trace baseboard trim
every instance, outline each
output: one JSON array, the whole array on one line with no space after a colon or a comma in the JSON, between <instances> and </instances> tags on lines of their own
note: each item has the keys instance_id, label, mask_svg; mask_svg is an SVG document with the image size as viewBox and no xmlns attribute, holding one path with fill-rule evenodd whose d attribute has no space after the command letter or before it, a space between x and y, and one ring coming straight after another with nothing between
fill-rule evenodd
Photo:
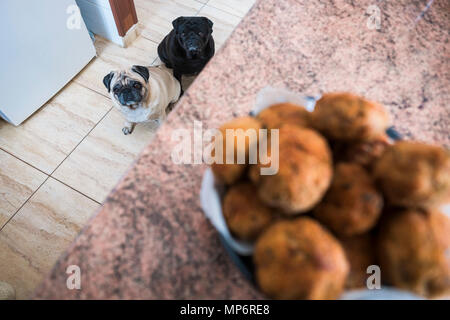
<instances>
[{"instance_id":1,"label":"baseboard trim","mask_svg":"<svg viewBox=\"0 0 450 320\"><path fill-rule=\"evenodd\" d=\"M118 43L120 46L125 48L131 45L131 43L135 40L136 40L139 35L138 31L137 24L135 24L126 32L125 36L121 37L120 38L120 43Z\"/></svg>"}]
</instances>

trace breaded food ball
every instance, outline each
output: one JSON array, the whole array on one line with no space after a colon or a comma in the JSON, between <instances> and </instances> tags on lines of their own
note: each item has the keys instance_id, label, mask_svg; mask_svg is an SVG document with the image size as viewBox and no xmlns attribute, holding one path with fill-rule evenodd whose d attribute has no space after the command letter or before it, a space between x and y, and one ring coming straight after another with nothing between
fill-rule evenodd
<instances>
[{"instance_id":1,"label":"breaded food ball","mask_svg":"<svg viewBox=\"0 0 450 320\"><path fill-rule=\"evenodd\" d=\"M372 265L376 265L376 251L374 238L371 233L365 233L365 234L349 237L341 237L339 239L343 247L348 261L350 265L350 271L346 283L346 288L351 289L362 288L366 288L367 284L367 279L371 275L367 273L367 268Z\"/></svg>"},{"instance_id":2,"label":"breaded food ball","mask_svg":"<svg viewBox=\"0 0 450 320\"><path fill-rule=\"evenodd\" d=\"M341 151L340 159L346 162L353 162L358 164L370 170L372 169L373 165L381 156L389 145L389 138L384 134L376 138L370 140L362 141L354 141L345 143L344 147Z\"/></svg>"},{"instance_id":3,"label":"breaded food ball","mask_svg":"<svg viewBox=\"0 0 450 320\"><path fill-rule=\"evenodd\" d=\"M275 158L268 164L259 164L251 166L249 174L250 178L257 187L259 196L262 201L269 206L279 208L286 214L294 215L300 213L308 211L320 201L329 185L331 180L332 173L331 154L326 142L319 134L312 130L291 126L284 126L280 129L279 144L278 162L272 151L269 151L269 157ZM261 169L270 166L278 168L278 173L271 175L261 175Z\"/></svg>"},{"instance_id":4,"label":"breaded food ball","mask_svg":"<svg viewBox=\"0 0 450 320\"><path fill-rule=\"evenodd\" d=\"M302 217L294 220L278 222L268 228L258 239L255 246L254 259L257 282L264 293L271 298L278 299L334 299L340 296L343 289L349 269L343 248L331 233L311 218Z\"/></svg>"},{"instance_id":5,"label":"breaded food ball","mask_svg":"<svg viewBox=\"0 0 450 320\"><path fill-rule=\"evenodd\" d=\"M335 168L334 176L332 180L331 185L323 200L314 210L314 216L326 226L339 235L344 236L350 236L364 233L370 230L377 222L381 213L383 205L383 199L381 195L377 190L370 176L365 169L356 164L348 163L338 163Z\"/></svg>"},{"instance_id":6,"label":"breaded food ball","mask_svg":"<svg viewBox=\"0 0 450 320\"><path fill-rule=\"evenodd\" d=\"M304 152L316 157L321 161L328 162L332 162L332 156L331 151L325 138L316 131L312 129L304 128L297 127L292 125L284 125L279 131L279 143L280 147L293 148Z\"/></svg>"},{"instance_id":7,"label":"breaded food ball","mask_svg":"<svg viewBox=\"0 0 450 320\"><path fill-rule=\"evenodd\" d=\"M321 132L330 139L343 140L367 140L375 138L384 133L389 125L389 118L388 114L381 105L350 93L329 93L324 95L317 102L312 116L314 126Z\"/></svg>"},{"instance_id":8,"label":"breaded food ball","mask_svg":"<svg viewBox=\"0 0 450 320\"><path fill-rule=\"evenodd\" d=\"M229 185L235 183L244 173L249 162L248 157L250 146L257 147L258 141L259 130L262 126L258 120L252 117L240 117L242 118L237 118L225 124L219 129L223 136L218 138L217 144L222 146L223 164L213 163L211 167L215 177L221 182ZM226 163L227 155L227 150L226 146L228 142L226 136L227 129L235 130L234 141L234 159L233 163ZM245 164L239 164L237 157L239 153L245 153ZM246 135L246 131L250 129L249 133L253 131L257 135ZM213 157L217 151L218 150L213 150ZM235 131L242 128L243 132ZM242 141L246 143L239 143Z\"/></svg>"},{"instance_id":9,"label":"breaded food ball","mask_svg":"<svg viewBox=\"0 0 450 320\"><path fill-rule=\"evenodd\" d=\"M406 209L396 212L391 212L383 217L378 236L378 252L382 274L389 283L397 287L415 292L423 296L434 297L450 294L450 219L436 209L429 210L417 209Z\"/></svg>"},{"instance_id":10,"label":"breaded food ball","mask_svg":"<svg viewBox=\"0 0 450 320\"><path fill-rule=\"evenodd\" d=\"M389 146L375 165L374 174L377 183L390 203L395 205L411 207L422 207L426 208L433 207L446 203L450 201L450 152L443 148L416 142L400 141L394 145Z\"/></svg>"},{"instance_id":11,"label":"breaded food ball","mask_svg":"<svg viewBox=\"0 0 450 320\"><path fill-rule=\"evenodd\" d=\"M271 129L278 129L287 124L303 127L309 127L311 124L311 113L302 106L291 103L279 103L271 106L261 111L256 117L262 122L264 128Z\"/></svg>"},{"instance_id":12,"label":"breaded food ball","mask_svg":"<svg viewBox=\"0 0 450 320\"><path fill-rule=\"evenodd\" d=\"M272 210L261 202L257 196L256 188L250 182L246 182L232 186L228 191L225 196L223 204L223 213L228 226L232 233L240 239L247 241L254 241L259 235L272 221L273 217Z\"/></svg>"}]
</instances>

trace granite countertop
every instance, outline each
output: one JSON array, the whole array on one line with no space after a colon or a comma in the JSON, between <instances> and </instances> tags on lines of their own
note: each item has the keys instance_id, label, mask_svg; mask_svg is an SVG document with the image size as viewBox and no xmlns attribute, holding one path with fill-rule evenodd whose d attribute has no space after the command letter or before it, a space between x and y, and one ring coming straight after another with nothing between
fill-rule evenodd
<instances>
[{"instance_id":1,"label":"granite countertop","mask_svg":"<svg viewBox=\"0 0 450 320\"><path fill-rule=\"evenodd\" d=\"M204 129L217 127L234 117L248 114L258 91L268 85L287 88L310 95L339 90L352 91L383 103L390 110L396 129L407 138L450 146L449 126L450 118L449 96L450 78L449 57L450 1L435 0L426 14L419 16L427 4L427 0L362 0L358 1L346 0L261 0L255 5L224 46L194 83L152 141L69 249L60 259L49 276L37 291L36 297L43 299L117 299L250 299L262 297L234 265L223 248L216 232L204 216L199 201L199 192L205 165L175 165L171 159L171 151L178 141L172 141L171 136L175 129L192 129L194 121L201 121ZM68 290L66 286L66 267L77 264L81 270L82 290ZM380 10L381 24L379 30L367 28L367 7L376 4Z\"/></svg>"}]
</instances>

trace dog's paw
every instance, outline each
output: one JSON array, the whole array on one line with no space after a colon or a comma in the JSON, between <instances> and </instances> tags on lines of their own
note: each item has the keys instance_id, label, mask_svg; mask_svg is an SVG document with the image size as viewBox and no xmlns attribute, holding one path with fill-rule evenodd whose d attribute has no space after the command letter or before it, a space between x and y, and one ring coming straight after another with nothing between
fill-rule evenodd
<instances>
[{"instance_id":1,"label":"dog's paw","mask_svg":"<svg viewBox=\"0 0 450 320\"><path fill-rule=\"evenodd\" d=\"M132 133L133 130L131 129L133 128L125 127L122 129L122 133L123 131L124 135L128 135Z\"/></svg>"}]
</instances>

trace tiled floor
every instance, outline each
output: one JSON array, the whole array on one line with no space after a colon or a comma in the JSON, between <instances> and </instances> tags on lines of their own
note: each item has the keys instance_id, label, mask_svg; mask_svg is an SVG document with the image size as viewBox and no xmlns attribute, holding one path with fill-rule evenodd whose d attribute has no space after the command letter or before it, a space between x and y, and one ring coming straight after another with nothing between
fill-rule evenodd
<instances>
[{"instance_id":1,"label":"tiled floor","mask_svg":"<svg viewBox=\"0 0 450 320\"><path fill-rule=\"evenodd\" d=\"M13 127L0 119L0 281L7 281L15 287L19 299L25 299L29 297L60 255L67 247L135 159L142 148L150 142L156 129L150 125L140 125L131 136L124 136L121 131L123 118L112 106L103 86L102 79L110 70L133 64L144 64L157 63L157 45L172 27L170 22L178 16L204 15L214 22L214 34L217 50L221 47L232 31L256 0L135 0L138 15L140 36L126 50L99 38L95 44L98 55L83 71L40 110L19 127Z\"/></svg>"}]
</instances>

